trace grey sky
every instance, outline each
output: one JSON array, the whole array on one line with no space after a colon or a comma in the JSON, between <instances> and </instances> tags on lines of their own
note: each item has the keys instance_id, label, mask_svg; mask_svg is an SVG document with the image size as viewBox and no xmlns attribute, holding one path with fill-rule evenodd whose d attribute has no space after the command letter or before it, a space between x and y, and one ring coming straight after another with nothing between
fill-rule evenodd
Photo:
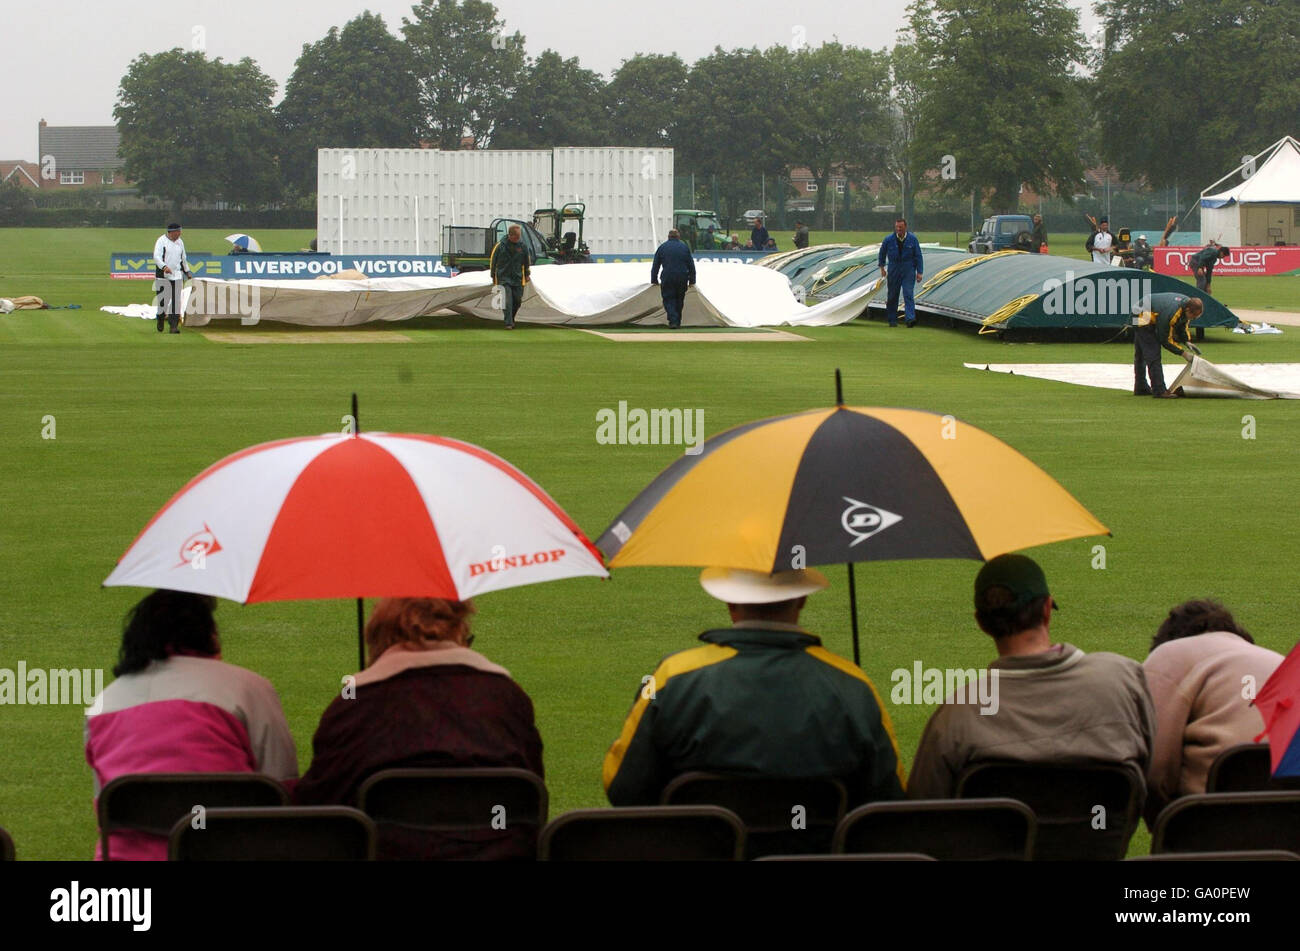
<instances>
[{"instance_id":1,"label":"grey sky","mask_svg":"<svg viewBox=\"0 0 1300 951\"><path fill-rule=\"evenodd\" d=\"M248 55L279 84L277 103L303 44L317 41L333 26L341 26L366 8L381 14L394 34L413 5L409 0L176 0L130 7L130 15L117 15L97 0L66 0L54 9L37 4L6 4L3 20L6 40L5 73L10 81L0 124L0 159L37 160L37 124L42 117L52 125L111 125L118 84L134 56L205 42L207 54L232 62ZM810 46L835 38L843 43L875 49L891 46L905 15L907 0L871 0L855 5L838 0L543 0L494 0L509 30L524 33L530 56L550 47L607 76L635 52L678 53L688 64L719 46L726 48L791 44L800 29ZM1089 0L1068 0L1082 12L1085 32L1096 28Z\"/></svg>"}]
</instances>

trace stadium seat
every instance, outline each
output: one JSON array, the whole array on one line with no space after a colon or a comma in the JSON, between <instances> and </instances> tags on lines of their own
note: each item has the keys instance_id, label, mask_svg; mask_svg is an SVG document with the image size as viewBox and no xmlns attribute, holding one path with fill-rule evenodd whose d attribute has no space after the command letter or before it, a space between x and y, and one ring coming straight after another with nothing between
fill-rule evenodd
<instances>
[{"instance_id":1,"label":"stadium seat","mask_svg":"<svg viewBox=\"0 0 1300 951\"><path fill-rule=\"evenodd\" d=\"M858 807L845 816L835 832L832 849L836 853L918 853L941 860L1027 860L1031 857L1037 823L1032 811L1023 803L1003 798L985 799L889 801L871 803Z\"/></svg>"},{"instance_id":2,"label":"stadium seat","mask_svg":"<svg viewBox=\"0 0 1300 951\"><path fill-rule=\"evenodd\" d=\"M1142 800L1141 780L1136 772L1114 764L1036 764L1013 762L985 762L967 769L958 780L958 798L1008 797L1027 804L1035 813L1037 828L1033 856L1034 861L1087 860L1122 860L1138 823Z\"/></svg>"},{"instance_id":3,"label":"stadium seat","mask_svg":"<svg viewBox=\"0 0 1300 951\"><path fill-rule=\"evenodd\" d=\"M1179 798L1165 807L1157 817L1152 838L1151 854L1256 850L1284 850L1300 853L1300 791L1263 791L1259 792L1195 794Z\"/></svg>"},{"instance_id":4,"label":"stadium seat","mask_svg":"<svg viewBox=\"0 0 1300 951\"><path fill-rule=\"evenodd\" d=\"M1234 861L1250 862L1263 861L1300 861L1300 854L1282 850L1243 850L1239 851L1205 852L1171 852L1126 858L1126 862Z\"/></svg>"},{"instance_id":5,"label":"stadium seat","mask_svg":"<svg viewBox=\"0 0 1300 951\"><path fill-rule=\"evenodd\" d=\"M536 859L537 836L548 819L548 794L542 779L529 770L505 768L419 769L387 769L368 776L358 792L358 807L375 821L378 830L377 855L379 859Z\"/></svg>"},{"instance_id":6,"label":"stadium seat","mask_svg":"<svg viewBox=\"0 0 1300 951\"><path fill-rule=\"evenodd\" d=\"M16 853L14 842L6 830L0 827L0 861L15 861Z\"/></svg>"},{"instance_id":7,"label":"stadium seat","mask_svg":"<svg viewBox=\"0 0 1300 951\"><path fill-rule=\"evenodd\" d=\"M128 829L155 835L165 839L180 818L189 819L195 806L210 808L286 806L289 800L288 793L282 785L270 777L255 773L145 773L120 776L108 783L100 793L97 808L104 861L110 860L109 837L111 832Z\"/></svg>"},{"instance_id":8,"label":"stadium seat","mask_svg":"<svg viewBox=\"0 0 1300 951\"><path fill-rule=\"evenodd\" d=\"M170 832L169 859L173 861L369 861L375 858L375 825L365 814L350 807L335 806L283 807L207 809L202 828L195 828L189 816L182 818Z\"/></svg>"},{"instance_id":9,"label":"stadium seat","mask_svg":"<svg viewBox=\"0 0 1300 951\"><path fill-rule=\"evenodd\" d=\"M547 824L539 838L539 858L544 861L691 861L738 861L743 859L746 835L743 823L735 813L721 807L706 806L665 806L575 810L561 815Z\"/></svg>"},{"instance_id":10,"label":"stadium seat","mask_svg":"<svg viewBox=\"0 0 1300 951\"><path fill-rule=\"evenodd\" d=\"M883 862L914 861L934 862L938 860L931 856L918 853L847 853L837 854L776 855L763 856L755 860L761 862L797 862L852 861Z\"/></svg>"},{"instance_id":11,"label":"stadium seat","mask_svg":"<svg viewBox=\"0 0 1300 951\"><path fill-rule=\"evenodd\" d=\"M1207 776L1206 793L1214 793L1300 789L1300 777L1272 777L1270 745L1250 743L1231 747L1223 751L1212 764Z\"/></svg>"},{"instance_id":12,"label":"stadium seat","mask_svg":"<svg viewBox=\"0 0 1300 951\"><path fill-rule=\"evenodd\" d=\"M664 790L661 801L665 805L716 805L730 810L740 816L746 827L746 859L775 854L812 854L829 852L835 829L846 810L847 792L841 781L825 778L805 779L752 777L692 772L676 776Z\"/></svg>"}]
</instances>

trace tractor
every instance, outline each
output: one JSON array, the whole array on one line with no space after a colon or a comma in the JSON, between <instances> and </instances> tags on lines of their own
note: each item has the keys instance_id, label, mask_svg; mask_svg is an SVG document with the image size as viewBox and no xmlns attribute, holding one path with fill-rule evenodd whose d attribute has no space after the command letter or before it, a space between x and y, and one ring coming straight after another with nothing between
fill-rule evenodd
<instances>
[{"instance_id":1,"label":"tractor","mask_svg":"<svg viewBox=\"0 0 1300 951\"><path fill-rule=\"evenodd\" d=\"M533 226L543 236L550 254L556 263L591 263L592 257L583 237L585 210L585 204L581 202L570 202L557 209L538 209L533 212ZM577 231L564 231L567 222L577 222Z\"/></svg>"},{"instance_id":2,"label":"tractor","mask_svg":"<svg viewBox=\"0 0 1300 951\"><path fill-rule=\"evenodd\" d=\"M511 225L520 226L522 241L527 249L532 266L572 263L591 263L592 257L583 237L585 206L582 202L571 202L558 209L551 208L534 210L531 222L520 219L496 218L487 228L458 226L447 226L443 229L442 258L444 264L463 273L488 269L493 248L506 238ZM576 222L578 230L562 233L567 222Z\"/></svg>"}]
</instances>

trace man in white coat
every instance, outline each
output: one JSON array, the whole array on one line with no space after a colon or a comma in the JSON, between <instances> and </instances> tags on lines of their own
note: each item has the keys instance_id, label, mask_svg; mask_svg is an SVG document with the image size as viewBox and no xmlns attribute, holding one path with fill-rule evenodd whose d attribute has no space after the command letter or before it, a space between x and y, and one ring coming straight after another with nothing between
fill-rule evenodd
<instances>
[{"instance_id":1,"label":"man in white coat","mask_svg":"<svg viewBox=\"0 0 1300 951\"><path fill-rule=\"evenodd\" d=\"M167 225L166 233L157 239L154 250L155 275L154 290L158 333L163 331L165 317L172 333L179 333L180 311L184 277L192 277L188 269L180 224L174 222Z\"/></svg>"}]
</instances>

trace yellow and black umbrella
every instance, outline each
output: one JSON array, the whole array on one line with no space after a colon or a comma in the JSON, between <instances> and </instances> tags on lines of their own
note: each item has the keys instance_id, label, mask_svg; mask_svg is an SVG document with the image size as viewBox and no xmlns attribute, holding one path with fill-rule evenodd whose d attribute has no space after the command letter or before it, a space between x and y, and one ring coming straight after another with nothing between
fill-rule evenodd
<instances>
[{"instance_id":1,"label":"yellow and black umbrella","mask_svg":"<svg viewBox=\"0 0 1300 951\"><path fill-rule=\"evenodd\" d=\"M1110 532L1043 469L997 438L954 417L913 409L856 407L841 405L746 423L707 439L697 455L686 455L669 466L618 515L596 543L611 568L636 565L732 567L770 572L843 562L849 564L856 662L858 646L852 562L944 558L987 559L1016 549Z\"/></svg>"}]
</instances>

